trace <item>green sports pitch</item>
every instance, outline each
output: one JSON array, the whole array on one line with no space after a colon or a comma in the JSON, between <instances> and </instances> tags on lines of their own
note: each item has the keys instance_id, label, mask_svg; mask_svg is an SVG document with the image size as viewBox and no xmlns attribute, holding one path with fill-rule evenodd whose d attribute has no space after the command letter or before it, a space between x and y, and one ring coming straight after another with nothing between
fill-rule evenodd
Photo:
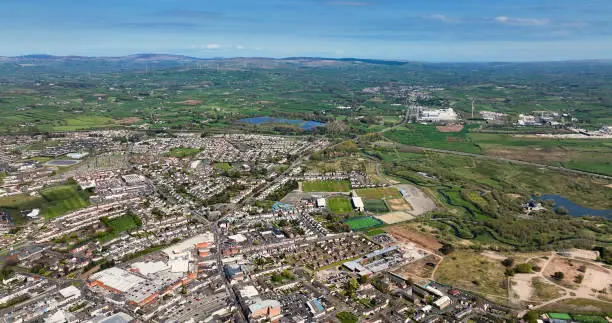
<instances>
[{"instance_id":1,"label":"green sports pitch","mask_svg":"<svg viewBox=\"0 0 612 323\"><path fill-rule=\"evenodd\" d=\"M350 218L343 223L347 224L352 231L360 231L366 229L372 228L383 224L383 222L375 218L368 216L364 217L360 217Z\"/></svg>"}]
</instances>

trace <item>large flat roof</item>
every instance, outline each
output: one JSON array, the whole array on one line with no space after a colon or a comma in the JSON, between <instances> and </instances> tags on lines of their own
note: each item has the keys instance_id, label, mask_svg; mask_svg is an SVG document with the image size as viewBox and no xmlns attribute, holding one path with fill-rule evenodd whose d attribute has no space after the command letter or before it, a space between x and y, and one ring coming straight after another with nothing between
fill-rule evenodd
<instances>
[{"instance_id":1,"label":"large flat roof","mask_svg":"<svg viewBox=\"0 0 612 323\"><path fill-rule=\"evenodd\" d=\"M95 274L91 276L93 280L101 282L104 285L122 292L126 292L126 291L140 283L145 281L145 279L140 277L125 270L115 267L111 267Z\"/></svg>"}]
</instances>

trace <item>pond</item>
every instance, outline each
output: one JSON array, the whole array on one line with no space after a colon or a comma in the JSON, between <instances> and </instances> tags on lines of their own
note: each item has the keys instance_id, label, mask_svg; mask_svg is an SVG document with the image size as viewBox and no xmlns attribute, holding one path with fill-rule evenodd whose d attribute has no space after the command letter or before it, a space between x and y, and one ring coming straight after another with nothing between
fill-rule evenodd
<instances>
[{"instance_id":1,"label":"pond","mask_svg":"<svg viewBox=\"0 0 612 323\"><path fill-rule=\"evenodd\" d=\"M589 215L594 216L603 217L609 220L612 220L612 210L599 210L587 208L577 204L566 198L562 196L551 194L544 194L539 197L540 198L534 197L535 198L543 201L548 200L553 200L555 209L558 207L563 206L567 210L569 215L574 217L585 216Z\"/></svg>"},{"instance_id":2,"label":"pond","mask_svg":"<svg viewBox=\"0 0 612 323\"><path fill-rule=\"evenodd\" d=\"M294 125L299 125L300 128L304 130L311 130L317 127L324 126L325 123L315 121L311 121L296 119L288 119L280 118L265 116L255 117L250 118L240 119L240 121L250 124L255 124L255 125L259 124L270 123L282 123Z\"/></svg>"}]
</instances>

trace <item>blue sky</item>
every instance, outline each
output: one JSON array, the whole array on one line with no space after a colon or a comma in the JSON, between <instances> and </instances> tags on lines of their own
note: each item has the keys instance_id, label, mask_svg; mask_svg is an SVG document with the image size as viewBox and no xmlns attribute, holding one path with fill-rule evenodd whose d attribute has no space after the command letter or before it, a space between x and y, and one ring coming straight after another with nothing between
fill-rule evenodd
<instances>
[{"instance_id":1,"label":"blue sky","mask_svg":"<svg viewBox=\"0 0 612 323\"><path fill-rule=\"evenodd\" d=\"M61 55L114 56L138 53L166 53L205 57L261 56L270 57L310 56L400 59L427 61L518 61L584 59L612 59L612 0L521 0L507 1L483 0L179 0L0 0L0 55L9 56L37 53Z\"/></svg>"}]
</instances>

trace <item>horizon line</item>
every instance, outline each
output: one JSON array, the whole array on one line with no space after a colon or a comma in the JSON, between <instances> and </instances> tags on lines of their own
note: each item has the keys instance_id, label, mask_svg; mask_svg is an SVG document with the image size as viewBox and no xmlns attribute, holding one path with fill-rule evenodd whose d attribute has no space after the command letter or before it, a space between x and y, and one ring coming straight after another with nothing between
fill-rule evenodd
<instances>
[{"instance_id":1,"label":"horizon line","mask_svg":"<svg viewBox=\"0 0 612 323\"><path fill-rule=\"evenodd\" d=\"M220 60L243 59L258 59L281 60L301 59L330 60L357 60L361 61L368 60L384 61L388 62L415 63L445 64L452 63L462 63L466 64L471 63L536 63L567 62L581 62L612 61L612 58L586 58L564 59L534 60L519 60L515 61L501 60L497 61L493 60L465 61L457 60L459 61L444 60L436 61L414 60L399 58L352 57L336 57L314 56L290 56L282 57L260 56L226 56L200 57L182 54L161 53L149 52L121 55L80 55L76 54L64 55L58 55L42 53L36 53L8 56L0 55L0 58L11 59L36 59L36 56L51 58L79 58L102 59L125 58L135 56L146 56L144 55L159 56L179 57L197 60Z\"/></svg>"}]
</instances>

